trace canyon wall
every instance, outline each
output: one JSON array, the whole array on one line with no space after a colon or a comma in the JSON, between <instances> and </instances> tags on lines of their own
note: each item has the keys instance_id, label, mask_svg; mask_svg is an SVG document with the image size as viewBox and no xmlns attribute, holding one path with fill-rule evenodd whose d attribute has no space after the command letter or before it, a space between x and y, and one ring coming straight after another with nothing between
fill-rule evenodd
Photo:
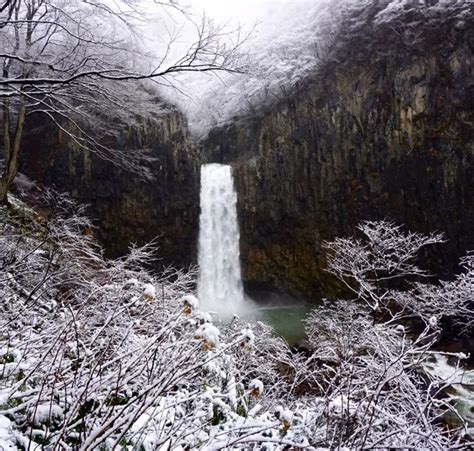
<instances>
[{"instance_id":1,"label":"canyon wall","mask_svg":"<svg viewBox=\"0 0 474 451\"><path fill-rule=\"evenodd\" d=\"M310 79L300 82L277 101L264 104L250 117L237 118L226 126L213 130L206 140L195 146L190 139L183 116L175 110L141 119L132 126L124 125L113 143L126 153L146 147L154 161L147 164L155 179L146 181L78 148L63 132L31 128L24 145L21 171L44 183L72 193L79 200L91 204L91 213L97 220L99 237L110 255L117 256L125 252L130 242L144 243L158 235L163 264L187 265L196 261L199 207L199 167L202 162L220 162L233 164L238 197L243 275L248 288L270 288L313 299L337 292L337 285L325 270L324 242L337 236L353 234L358 223L364 220L390 219L419 232L443 231L449 241L424 255L428 266L440 276L452 275L459 257L474 246L474 79L473 75L474 23L471 15L463 19L445 14L434 18L412 12L388 23L377 22L376 17L384 2L376 2L356 19L343 26L331 50Z\"/></svg>"},{"instance_id":2,"label":"canyon wall","mask_svg":"<svg viewBox=\"0 0 474 451\"><path fill-rule=\"evenodd\" d=\"M267 286L312 298L334 293L333 281L325 271L325 256L322 242L338 236L352 234L361 220L390 219L419 232L443 231L449 241L426 254L430 269L442 276L455 271L457 259L469 249L474 249L474 93L473 60L474 41L472 17L464 22L444 15L434 28L422 17L404 17L400 23L376 24L368 11L359 28L342 33L334 49L312 79L299 86L288 96L262 110L258 117L242 118L227 126L213 131L202 146L207 160L233 163L239 197L243 271L248 286Z\"/></svg>"},{"instance_id":3,"label":"canyon wall","mask_svg":"<svg viewBox=\"0 0 474 451\"><path fill-rule=\"evenodd\" d=\"M108 146L119 150L125 159L132 153L142 149L149 160L143 166L153 176L149 179L143 178L142 174L130 172L78 147L77 143L65 132L55 127L37 123L31 125L24 141L23 155L20 170L46 185L69 193L80 202L90 205L89 212L97 226L96 232L108 255L115 257L125 254L132 243L140 245L156 238L160 257L159 266L172 264L185 267L196 262L196 245L199 217L199 155L188 134L186 121L182 114L172 108L164 109L157 106L158 113L151 111L147 118L139 117L130 125L115 126L116 132L107 134L106 141Z\"/></svg>"}]
</instances>

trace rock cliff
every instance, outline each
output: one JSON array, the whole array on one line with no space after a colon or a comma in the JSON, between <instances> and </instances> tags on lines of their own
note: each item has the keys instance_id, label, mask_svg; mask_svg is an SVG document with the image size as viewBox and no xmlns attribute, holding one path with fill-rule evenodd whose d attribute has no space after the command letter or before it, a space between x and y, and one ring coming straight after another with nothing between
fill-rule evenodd
<instances>
[{"instance_id":1,"label":"rock cliff","mask_svg":"<svg viewBox=\"0 0 474 451\"><path fill-rule=\"evenodd\" d=\"M120 125L113 128L118 131L107 135L108 146L120 150L125 158L132 153L144 148L149 161L144 165L152 175L151 180L143 179L140 174L129 172L89 152L85 152L64 132L55 127L29 127L29 132L25 138L21 170L31 177L59 190L68 192L79 201L90 205L90 214L96 220L98 236L109 256L119 256L126 253L131 243L143 244L157 237L161 265L173 264L184 267L196 262L195 246L198 232L199 210L199 155L188 134L186 121L182 114L171 107L159 114L151 112L148 118L138 117L132 125Z\"/></svg>"},{"instance_id":2,"label":"rock cliff","mask_svg":"<svg viewBox=\"0 0 474 451\"><path fill-rule=\"evenodd\" d=\"M375 8L367 10L358 27L347 29L337 38L337 45L312 78L299 86L288 96L262 110L259 117L243 118L212 132L202 147L208 161L231 162L235 168L241 226L241 247L244 277L248 284L265 285L313 298L333 292L332 281L324 271L325 260L322 242L339 235L354 234L356 223L368 219L391 219L419 232L441 231L450 241L429 254L430 267L440 275L453 271L458 258L468 249L474 249L474 139L473 115L474 97L473 61L474 40L472 16L464 21L445 15L431 23L425 16L412 15L387 24L375 24Z\"/></svg>"}]
</instances>

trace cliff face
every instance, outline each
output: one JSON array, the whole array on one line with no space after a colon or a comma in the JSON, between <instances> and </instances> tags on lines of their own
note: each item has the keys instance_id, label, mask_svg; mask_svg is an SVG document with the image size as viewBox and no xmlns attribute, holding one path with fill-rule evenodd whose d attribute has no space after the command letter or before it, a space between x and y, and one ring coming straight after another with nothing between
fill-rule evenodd
<instances>
[{"instance_id":1,"label":"cliff face","mask_svg":"<svg viewBox=\"0 0 474 451\"><path fill-rule=\"evenodd\" d=\"M79 148L66 133L52 127L45 133L44 127L31 128L24 141L21 171L45 184L70 193L81 202L89 204L91 216L96 220L98 236L109 256L124 255L131 243L144 244L156 237L162 265L186 266L196 262L196 244L199 216L199 156L188 135L186 122L181 114L174 109L161 114L139 119L131 126L119 127L119 132L108 136L108 146L120 150L125 158L138 149L146 149L146 155L151 160L144 165L153 176L151 180L145 180L138 174L134 174Z\"/></svg>"},{"instance_id":2,"label":"cliff face","mask_svg":"<svg viewBox=\"0 0 474 451\"><path fill-rule=\"evenodd\" d=\"M264 284L300 295L315 297L333 291L332 281L324 271L325 261L322 242L339 235L354 234L357 223L369 219L391 219L419 232L441 231L450 241L429 254L431 266L440 276L453 270L458 259L467 249L474 249L474 129L473 124L474 88L472 52L474 48L473 23L445 19L435 28L420 24L413 16L403 30L396 25L374 25L369 18L362 28L342 36L330 59L310 81L257 118L241 121L212 132L202 147L208 161L230 162L234 164L241 226L241 248L244 278L248 284Z\"/></svg>"}]
</instances>

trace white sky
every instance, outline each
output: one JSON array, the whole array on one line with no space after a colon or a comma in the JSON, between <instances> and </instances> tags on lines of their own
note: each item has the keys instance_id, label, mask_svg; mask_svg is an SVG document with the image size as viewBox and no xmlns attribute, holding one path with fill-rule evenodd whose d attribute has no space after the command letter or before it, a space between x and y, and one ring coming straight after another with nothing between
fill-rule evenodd
<instances>
[{"instance_id":1,"label":"white sky","mask_svg":"<svg viewBox=\"0 0 474 451\"><path fill-rule=\"evenodd\" d=\"M193 21L199 23L204 12L206 17L213 20L215 25L225 25L224 30L232 33L241 25L242 36L245 40L244 52L254 53L265 47L266 42L285 35L296 21L307 16L321 0L179 0L180 5L188 7L193 15ZM184 96L171 89L162 88L161 94L173 102L178 102L181 109L187 113L189 118L205 115L202 109L203 99L207 96L214 98L219 92L225 101L234 96L241 97L241 93L256 86L239 86L234 89L226 78L228 74L190 73L174 77L172 81ZM161 62L164 66L175 63L197 39L196 28L180 14L167 8L168 14L163 14L163 10L158 8L156 20L149 28L146 45L149 51L158 55L165 54L170 35L177 35L165 60ZM218 107L212 105L207 108L214 110ZM231 89L237 90L236 93L227 92ZM226 106L227 110L232 110L232 106ZM263 59L269 56L264 52ZM230 35L231 42L234 35Z\"/></svg>"},{"instance_id":2,"label":"white sky","mask_svg":"<svg viewBox=\"0 0 474 451\"><path fill-rule=\"evenodd\" d=\"M275 16L281 15L285 4L296 4L309 0L179 0L179 4L189 8L194 17L194 21L199 23L204 13L207 18L213 19L216 25L225 25L225 29L230 32L236 30L239 25L243 27L244 34L252 30L252 38L257 36ZM171 35L177 33L180 37L174 42L167 61L174 63L174 57L180 55L192 43L196 40L196 28L182 16L171 9L166 9L168 14L163 14L163 9L157 7L158 21L148 27L147 38L147 47L158 51L158 55L161 48L165 49Z\"/></svg>"},{"instance_id":3,"label":"white sky","mask_svg":"<svg viewBox=\"0 0 474 451\"><path fill-rule=\"evenodd\" d=\"M255 18L260 17L266 13L271 13L272 9L277 8L285 3L294 3L299 0L188 0L187 4L197 11L205 10L208 15L217 19L226 20L233 19L237 19L244 22L255 20Z\"/></svg>"}]
</instances>

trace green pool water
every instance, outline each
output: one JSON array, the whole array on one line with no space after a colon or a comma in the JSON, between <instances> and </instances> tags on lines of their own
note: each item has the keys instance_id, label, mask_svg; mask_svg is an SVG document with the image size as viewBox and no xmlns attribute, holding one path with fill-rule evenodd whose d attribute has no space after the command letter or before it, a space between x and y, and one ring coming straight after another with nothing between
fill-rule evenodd
<instances>
[{"instance_id":1,"label":"green pool water","mask_svg":"<svg viewBox=\"0 0 474 451\"><path fill-rule=\"evenodd\" d=\"M259 319L264 322L272 326L276 334L287 340L290 345L293 345L302 340L306 337L303 321L312 308L306 305L300 305L302 306L268 307L259 309Z\"/></svg>"}]
</instances>

